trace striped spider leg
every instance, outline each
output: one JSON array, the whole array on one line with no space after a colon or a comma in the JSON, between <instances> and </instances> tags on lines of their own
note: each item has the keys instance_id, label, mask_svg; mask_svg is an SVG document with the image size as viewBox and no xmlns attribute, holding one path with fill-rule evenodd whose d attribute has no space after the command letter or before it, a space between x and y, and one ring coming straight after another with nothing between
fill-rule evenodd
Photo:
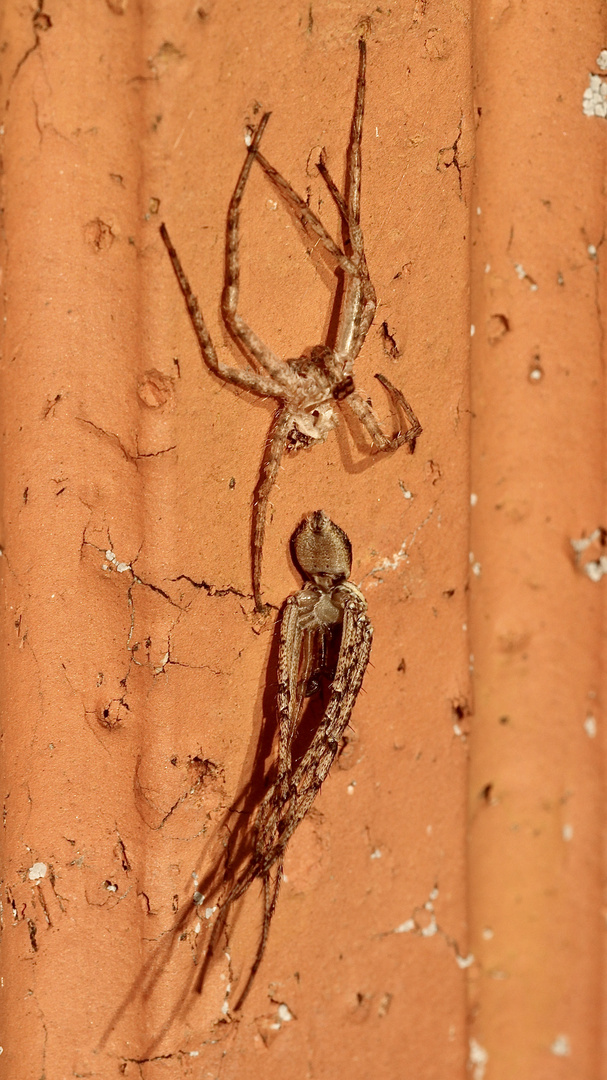
<instances>
[{"instance_id":1,"label":"striped spider leg","mask_svg":"<svg viewBox=\"0 0 607 1080\"><path fill-rule=\"evenodd\" d=\"M331 767L355 705L369 659L373 633L364 596L348 578L351 570L351 546L347 535L320 509L302 521L291 538L294 556L308 582L302 590L287 599L282 616L278 670L278 702L279 738L275 777L258 810L253 830L253 845L250 859L221 903L208 948L209 956L216 946L231 906L243 895L256 878L263 882L264 905L262 927L257 952L245 985L234 1008L238 1010L246 999L263 957L281 883L284 855L289 839L309 811ZM328 699L314 730L306 734L307 745L301 745L302 724L309 699L318 694L324 682Z\"/></svg>"},{"instance_id":2,"label":"striped spider leg","mask_svg":"<svg viewBox=\"0 0 607 1080\"><path fill-rule=\"evenodd\" d=\"M271 425L253 499L252 526L252 580L256 608L262 611L261 571L268 502L285 451L295 451L323 441L338 422L337 406L345 401L368 432L376 451L392 451L405 444L412 453L422 428L406 398L384 375L375 375L388 394L400 425L396 434L387 437L369 401L355 390L352 368L375 316L376 296L367 267L360 218L361 150L365 91L366 43L360 38L355 104L346 163L345 197L330 177L323 155L318 167L339 210L350 255L340 248L311 209L260 152L259 147L270 113L264 114L251 142L228 209L224 286L221 306L223 322L251 363L251 369L231 367L219 360L198 304L164 223L160 227L205 363L219 377L259 396L273 398L279 403ZM241 203L250 171L255 159L291 209L333 257L345 281L334 343L316 345L298 357L281 361L237 312L240 282L239 241Z\"/></svg>"}]
</instances>

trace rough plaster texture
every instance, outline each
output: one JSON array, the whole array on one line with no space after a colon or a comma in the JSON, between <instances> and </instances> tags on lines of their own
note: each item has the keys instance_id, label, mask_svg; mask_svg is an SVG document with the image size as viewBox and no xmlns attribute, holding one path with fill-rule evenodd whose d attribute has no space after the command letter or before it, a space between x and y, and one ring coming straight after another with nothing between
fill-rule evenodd
<instances>
[{"instance_id":1,"label":"rough plaster texture","mask_svg":"<svg viewBox=\"0 0 607 1080\"><path fill-rule=\"evenodd\" d=\"M3 937L0 1075L11 1080L69 1077L318 1078L590 1078L600 1075L601 865L600 730L602 587L583 567L604 557L601 253L604 118L583 114L583 93L607 39L604 6L412 2L366 11L328 3L57 3L3 7L0 62L3 146L2 557L5 611L2 656ZM275 612L300 582L287 554L289 536L302 515L320 506L347 530L375 629L374 650L346 748L292 843L266 958L242 1016L230 1016L228 987L241 985L255 949L261 906L254 887L229 925L229 934L198 995L191 989L213 914L191 900L199 888L215 903L227 836L245 827L261 793L274 728L275 619L254 615L250 581L250 503L273 406L223 385L204 368L157 227L166 220L222 354L231 363L244 362L220 325L225 213L243 154L245 130L263 108L273 110L263 150L337 232L337 221L312 163L321 145L339 181L351 115L360 17L368 15L368 87L363 156L363 228L380 305L355 375L389 425L388 407L372 374L381 370L407 392L425 428L415 453L373 457L361 432L345 419L326 444L287 459L272 500L262 583ZM329 324L336 279L255 169L243 208L242 311L263 339L285 357L322 340ZM466 765L470 750L470 847L466 871ZM473 426L468 401L470 342Z\"/></svg>"}]
</instances>

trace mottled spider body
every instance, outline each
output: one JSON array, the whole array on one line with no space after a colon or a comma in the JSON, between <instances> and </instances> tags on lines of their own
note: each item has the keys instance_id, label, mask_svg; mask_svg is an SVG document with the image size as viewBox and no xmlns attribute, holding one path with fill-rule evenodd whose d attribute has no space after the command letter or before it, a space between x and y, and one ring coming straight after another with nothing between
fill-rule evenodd
<instances>
[{"instance_id":1,"label":"mottled spider body","mask_svg":"<svg viewBox=\"0 0 607 1080\"><path fill-rule=\"evenodd\" d=\"M244 894L255 879L262 879L264 890L264 919L257 955L235 1008L239 1008L246 998L264 952L280 886L284 855L290 838L312 806L338 752L340 742L349 723L369 659L373 630L366 612L367 605L362 592L348 579L351 567L351 546L347 535L320 510L305 518L292 537L293 554L308 584L287 600L282 613L279 656L277 705L279 733L275 775L259 807L254 824L251 856L237 877L220 907L208 948L211 955L216 946L232 905ZM311 726L305 712L312 697L319 697ZM302 740L302 722L307 726Z\"/></svg>"},{"instance_id":2,"label":"mottled spider body","mask_svg":"<svg viewBox=\"0 0 607 1080\"><path fill-rule=\"evenodd\" d=\"M369 400L354 389L353 366L372 323L376 307L376 293L369 276L360 221L361 149L365 88L366 44L361 38L354 112L346 161L345 197L330 176L323 153L317 166L338 209L342 223L344 238L343 249L335 242L315 213L260 152L260 142L270 115L266 112L253 136L228 210L225 284L222 297L222 317L229 332L251 361L251 369L230 367L218 358L199 306L164 223L160 228L206 364L219 377L258 395L275 399L279 403L270 430L254 497L252 521L253 589L256 607L262 610L261 585L262 553L269 496L275 482L284 451L301 449L323 441L338 422L337 404L346 403L367 430L377 451L390 451L406 444L412 452L422 427L402 393L384 375L376 375L389 396L400 425L396 435L386 436ZM343 276L343 292L334 342L314 346L308 354L282 362L260 339L237 311L240 281L239 250L240 207L248 178L255 160L303 225L312 232L336 263L337 272Z\"/></svg>"},{"instance_id":3,"label":"mottled spider body","mask_svg":"<svg viewBox=\"0 0 607 1080\"><path fill-rule=\"evenodd\" d=\"M326 346L320 345L310 349L310 355L286 360L286 364L291 375L288 403L291 427L287 434L287 450L305 448L315 443L324 441L329 433L338 424L339 418L335 408L336 402L342 401L355 390L352 375L347 375L333 351Z\"/></svg>"}]
</instances>

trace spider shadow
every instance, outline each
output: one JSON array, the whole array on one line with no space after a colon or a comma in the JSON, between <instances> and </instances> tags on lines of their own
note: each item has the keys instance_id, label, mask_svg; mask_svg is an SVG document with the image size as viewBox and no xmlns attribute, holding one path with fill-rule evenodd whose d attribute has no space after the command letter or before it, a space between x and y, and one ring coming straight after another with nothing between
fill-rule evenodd
<instances>
[{"instance_id":1,"label":"spider shadow","mask_svg":"<svg viewBox=\"0 0 607 1080\"><path fill-rule=\"evenodd\" d=\"M214 908L221 892L229 892L230 885L246 867L253 854L255 813L268 787L275 779L276 765L272 755L276 733L276 676L280 638L280 619L276 619L267 664L268 674L261 696L262 721L255 745L251 748L241 772L246 773L252 758L251 774L240 785L238 793L219 821L210 842L215 841L218 847L225 843L222 851L213 857L210 868L197 879L196 892L205 899L199 901L200 907ZM125 1011L138 1005L149 1006L178 945L187 935L191 923L203 921L198 906L192 899L192 880L189 876L182 890L185 897L176 913L173 924L140 969L109 1020L98 1043L99 1050L107 1043ZM177 1019L186 1015L204 990L204 985L215 956L209 947L212 937L212 930L205 942L197 945L191 977L184 980L184 985L161 1028L151 1037L144 1050L145 1056L149 1056L161 1043ZM241 902L228 911L232 921L237 920ZM206 850L199 857L197 870L201 868ZM227 843L220 840L228 833Z\"/></svg>"}]
</instances>

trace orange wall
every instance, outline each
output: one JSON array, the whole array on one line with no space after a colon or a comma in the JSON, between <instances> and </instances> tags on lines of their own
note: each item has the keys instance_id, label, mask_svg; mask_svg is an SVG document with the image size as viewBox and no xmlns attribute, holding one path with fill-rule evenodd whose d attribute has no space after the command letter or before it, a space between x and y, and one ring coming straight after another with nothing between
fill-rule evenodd
<instances>
[{"instance_id":1,"label":"orange wall","mask_svg":"<svg viewBox=\"0 0 607 1080\"><path fill-rule=\"evenodd\" d=\"M319 3L75 3L7 4L2 10L3 274L1 533L5 613L2 647L3 936L0 1075L14 1080L67 1077L321 1078L445 1080L598 1076L602 948L601 585L581 565L601 557L601 533L576 564L571 543L604 524L602 342L603 118L583 115L582 96L605 40L601 6L414 2L368 12L368 82L363 159L362 225L379 308L354 374L389 428L392 418L374 374L381 371L405 391L425 428L414 454L372 455L358 425L347 416L325 444L286 458L273 494L264 555L263 589L275 612L301 582L289 558L288 539L303 515L321 506L347 531L375 633L372 657L344 751L291 844L266 956L242 1014L226 1012L226 988L242 986L255 950L262 906L255 885L235 914L199 996L191 990L211 924L190 902L198 883L220 876L226 841L260 799L272 744L276 673L275 618L255 615L250 582L250 504L274 404L227 387L204 368L157 226L165 219L224 360L245 363L223 329L219 312L226 210L243 157L245 126L270 109L263 150L337 233L339 224L313 163L321 145L339 183L350 125L361 9ZM296 356L328 333L335 285L333 273L255 169L243 208L242 313L280 357Z\"/></svg>"}]
</instances>

